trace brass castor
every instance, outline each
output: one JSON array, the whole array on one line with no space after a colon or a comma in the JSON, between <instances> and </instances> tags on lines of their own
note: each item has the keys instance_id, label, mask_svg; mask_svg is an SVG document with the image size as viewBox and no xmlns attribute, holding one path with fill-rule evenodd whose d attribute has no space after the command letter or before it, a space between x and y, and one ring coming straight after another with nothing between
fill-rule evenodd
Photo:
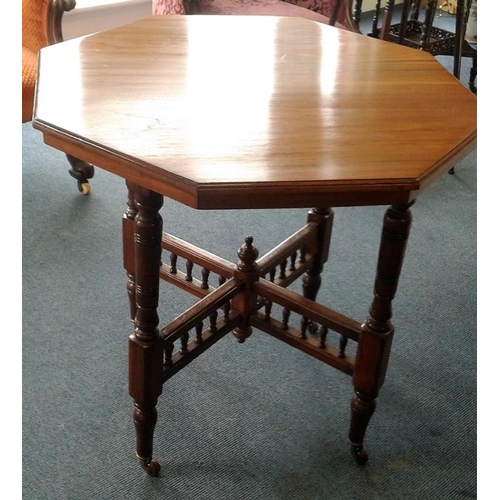
<instances>
[{"instance_id":1,"label":"brass castor","mask_svg":"<svg viewBox=\"0 0 500 500\"><path fill-rule=\"evenodd\" d=\"M151 459L139 459L142 467L148 474L149 475L153 477L157 477L158 476L161 469L161 467L159 463L158 462Z\"/></svg>"},{"instance_id":2,"label":"brass castor","mask_svg":"<svg viewBox=\"0 0 500 500\"><path fill-rule=\"evenodd\" d=\"M354 458L359 465L365 465L369 458L367 453L364 449L362 445L357 445L351 444L351 453Z\"/></svg>"}]
</instances>

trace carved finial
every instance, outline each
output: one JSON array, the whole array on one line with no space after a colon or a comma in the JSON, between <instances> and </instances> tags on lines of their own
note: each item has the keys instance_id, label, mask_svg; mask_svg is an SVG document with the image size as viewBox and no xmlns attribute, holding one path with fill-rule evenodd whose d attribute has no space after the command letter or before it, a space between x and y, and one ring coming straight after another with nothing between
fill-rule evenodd
<instances>
[{"instance_id":1,"label":"carved finial","mask_svg":"<svg viewBox=\"0 0 500 500\"><path fill-rule=\"evenodd\" d=\"M236 310L241 313L240 324L233 330L233 334L237 339L239 343L243 343L252 333L252 327L250 326L249 317L250 311L254 310L256 306L256 294L251 292L251 282L259 280L259 267L256 262L259 253L258 249L253 246L253 236L247 236L244 243L237 252L240 260L237 266L239 272L237 277L246 283L247 289L235 303L237 304Z\"/></svg>"},{"instance_id":2,"label":"carved finial","mask_svg":"<svg viewBox=\"0 0 500 500\"><path fill-rule=\"evenodd\" d=\"M240 259L240 263L238 265L239 269L245 272L251 272L255 271L256 267L255 262L259 255L259 252L257 248L253 246L253 237L248 235L245 239L245 243L239 249L237 253Z\"/></svg>"}]
</instances>

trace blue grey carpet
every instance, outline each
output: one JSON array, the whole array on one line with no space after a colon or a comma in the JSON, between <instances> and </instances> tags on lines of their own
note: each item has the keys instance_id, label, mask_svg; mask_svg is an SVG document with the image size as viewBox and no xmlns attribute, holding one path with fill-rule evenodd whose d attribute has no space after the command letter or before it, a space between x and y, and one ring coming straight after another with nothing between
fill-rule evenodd
<instances>
[{"instance_id":1,"label":"blue grey carpet","mask_svg":"<svg viewBox=\"0 0 500 500\"><path fill-rule=\"evenodd\" d=\"M158 406L159 418L155 435L155 456L163 466L160 478L147 477L134 457L135 442L131 400L127 392L127 337L131 330L121 257L121 218L127 195L123 180L97 168L90 197L79 195L64 154L43 144L41 134L29 123L23 125L23 498L27 500L156 500L306 500L355 499L428 500L476 498L476 152L456 166L456 175L446 175L421 196L413 210L414 222L394 311L395 337L388 374L365 441L371 459L363 469L351 459L347 438L352 385L346 376L260 332L241 345L228 335L166 384ZM384 207L337 209L330 258L318 300L363 321L369 306ZM167 199L162 213L167 231L233 260L245 236L252 233L262 254L305 223L305 210L197 212ZM166 285L162 290L161 321L163 325L191 304L193 299Z\"/></svg>"}]
</instances>

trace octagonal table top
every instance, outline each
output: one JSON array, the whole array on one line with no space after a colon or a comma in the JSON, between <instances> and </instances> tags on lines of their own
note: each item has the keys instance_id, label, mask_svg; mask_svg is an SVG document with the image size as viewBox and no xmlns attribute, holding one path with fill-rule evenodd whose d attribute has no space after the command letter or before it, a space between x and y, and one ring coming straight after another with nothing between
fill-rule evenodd
<instances>
[{"instance_id":1,"label":"octagonal table top","mask_svg":"<svg viewBox=\"0 0 500 500\"><path fill-rule=\"evenodd\" d=\"M190 206L203 209L371 205L404 203L416 197L423 189L476 147L476 97L429 54L303 19L266 16L154 16L121 27L53 45L41 50L33 126L43 132L45 143Z\"/></svg>"}]
</instances>

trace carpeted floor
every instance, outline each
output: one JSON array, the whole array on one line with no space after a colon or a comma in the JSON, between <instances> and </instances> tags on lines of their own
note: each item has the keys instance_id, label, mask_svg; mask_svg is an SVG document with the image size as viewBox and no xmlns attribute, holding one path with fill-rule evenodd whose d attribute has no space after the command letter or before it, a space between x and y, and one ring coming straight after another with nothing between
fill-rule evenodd
<instances>
[{"instance_id":1,"label":"carpeted floor","mask_svg":"<svg viewBox=\"0 0 500 500\"><path fill-rule=\"evenodd\" d=\"M122 180L98 169L92 183L92 195L80 196L63 154L44 145L41 136L29 123L23 125L23 498L27 500L147 499L196 500L320 500L343 499L439 500L476 498L476 152L457 165L455 176L447 175L422 195L413 210L414 223L394 311L396 332L388 374L365 442L371 459L363 469L351 460L347 438L352 383L346 376L258 331L242 346L229 335L166 384L158 406L159 418L155 436L155 455L163 467L160 478L146 477L134 457L135 435L132 420L132 402L127 392L127 337L131 330L121 257L121 218L127 194ZM319 299L358 319L364 320L371 298L375 262L384 207L336 209L332 249ZM246 234L252 234L262 254L305 223L305 210L198 212L167 200L162 211L167 231L233 260ZM163 325L193 302L183 293L166 286L162 290L161 320Z\"/></svg>"}]
</instances>

